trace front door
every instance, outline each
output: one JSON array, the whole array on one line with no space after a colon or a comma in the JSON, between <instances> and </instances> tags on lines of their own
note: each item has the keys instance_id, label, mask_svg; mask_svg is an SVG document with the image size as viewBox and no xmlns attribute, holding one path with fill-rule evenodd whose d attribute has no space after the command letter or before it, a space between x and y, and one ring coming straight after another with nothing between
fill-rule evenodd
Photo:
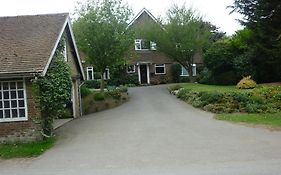
<instances>
[{"instance_id":1,"label":"front door","mask_svg":"<svg viewBox=\"0 0 281 175\"><path fill-rule=\"evenodd\" d=\"M147 65L140 65L140 76L141 84L148 84L147 73Z\"/></svg>"}]
</instances>

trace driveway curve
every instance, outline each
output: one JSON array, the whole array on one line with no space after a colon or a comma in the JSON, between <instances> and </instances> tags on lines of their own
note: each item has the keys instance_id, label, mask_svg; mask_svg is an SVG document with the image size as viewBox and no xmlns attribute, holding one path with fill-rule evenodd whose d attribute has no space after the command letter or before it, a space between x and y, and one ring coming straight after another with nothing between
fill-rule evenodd
<instances>
[{"instance_id":1,"label":"driveway curve","mask_svg":"<svg viewBox=\"0 0 281 175\"><path fill-rule=\"evenodd\" d=\"M133 87L129 91L131 97L129 102L119 107L109 110L82 117L71 122L57 130L58 140L55 146L40 157L32 159L14 159L6 161L0 161L0 174L46 175L154 175L251 175L276 175L281 173L281 132L274 132L260 128L254 128L213 120L213 114L196 109L170 95L167 90L167 86Z\"/></svg>"}]
</instances>

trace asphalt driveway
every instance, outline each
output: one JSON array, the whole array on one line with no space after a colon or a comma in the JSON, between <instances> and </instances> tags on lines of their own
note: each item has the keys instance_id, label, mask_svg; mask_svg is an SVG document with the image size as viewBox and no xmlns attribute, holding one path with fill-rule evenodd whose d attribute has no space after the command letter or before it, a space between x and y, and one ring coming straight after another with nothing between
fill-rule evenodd
<instances>
[{"instance_id":1,"label":"asphalt driveway","mask_svg":"<svg viewBox=\"0 0 281 175\"><path fill-rule=\"evenodd\" d=\"M19 175L108 175L224 175L276 175L281 174L281 132L274 132L260 128L253 128L221 121L214 120L212 114L194 108L170 95L164 86L155 86L153 87L142 87L130 89L131 98L129 102L117 108L91 115L72 121L58 130L58 141L54 147L38 158L28 159L17 159L0 161L0 174Z\"/></svg>"}]
</instances>

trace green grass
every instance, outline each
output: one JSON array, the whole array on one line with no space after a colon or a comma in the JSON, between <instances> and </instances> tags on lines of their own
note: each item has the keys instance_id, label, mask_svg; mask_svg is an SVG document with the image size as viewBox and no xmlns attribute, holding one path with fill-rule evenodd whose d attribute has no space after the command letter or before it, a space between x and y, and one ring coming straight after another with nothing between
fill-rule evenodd
<instances>
[{"instance_id":1,"label":"green grass","mask_svg":"<svg viewBox=\"0 0 281 175\"><path fill-rule=\"evenodd\" d=\"M9 158L29 157L37 156L40 155L53 146L55 141L55 138L50 138L48 139L36 142L26 143L8 144L4 144L0 145L0 158L8 159Z\"/></svg>"},{"instance_id":2,"label":"green grass","mask_svg":"<svg viewBox=\"0 0 281 175\"><path fill-rule=\"evenodd\" d=\"M240 122L252 124L258 124L271 126L276 127L281 126L281 113L276 113L272 114L267 113L263 114L218 114L215 119L228 121L235 122Z\"/></svg>"},{"instance_id":3,"label":"green grass","mask_svg":"<svg viewBox=\"0 0 281 175\"><path fill-rule=\"evenodd\" d=\"M202 92L202 91L206 92L205 91L209 92L210 91L229 92L238 91L242 91L238 89L234 86L228 86L212 85L208 85L193 83L185 83L187 84L182 84L183 87L186 88Z\"/></svg>"}]
</instances>

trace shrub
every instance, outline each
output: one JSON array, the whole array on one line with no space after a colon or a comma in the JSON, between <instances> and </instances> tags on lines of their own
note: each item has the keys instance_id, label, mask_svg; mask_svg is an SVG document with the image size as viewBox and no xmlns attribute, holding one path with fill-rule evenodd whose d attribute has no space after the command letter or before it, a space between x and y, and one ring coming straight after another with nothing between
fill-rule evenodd
<instances>
[{"instance_id":1,"label":"shrub","mask_svg":"<svg viewBox=\"0 0 281 175\"><path fill-rule=\"evenodd\" d=\"M180 81L181 69L181 65L179 64L173 64L172 67L172 81L175 83L179 83Z\"/></svg>"},{"instance_id":2,"label":"shrub","mask_svg":"<svg viewBox=\"0 0 281 175\"><path fill-rule=\"evenodd\" d=\"M122 94L121 93L119 90L113 90L115 91L111 91L105 92L105 95L108 97L112 97L113 99L117 99L117 100L121 99Z\"/></svg>"},{"instance_id":3,"label":"shrub","mask_svg":"<svg viewBox=\"0 0 281 175\"><path fill-rule=\"evenodd\" d=\"M248 77L245 77L241 80L240 81L237 85L237 88L242 89L252 89L256 87L257 85L255 81L251 79L251 76L246 76Z\"/></svg>"},{"instance_id":4,"label":"shrub","mask_svg":"<svg viewBox=\"0 0 281 175\"><path fill-rule=\"evenodd\" d=\"M181 89L183 87L180 85L174 85L172 86L171 86L167 89L171 92Z\"/></svg>"},{"instance_id":5,"label":"shrub","mask_svg":"<svg viewBox=\"0 0 281 175\"><path fill-rule=\"evenodd\" d=\"M101 82L99 81L101 80L88 80L84 81L84 86L91 89L100 89Z\"/></svg>"},{"instance_id":6,"label":"shrub","mask_svg":"<svg viewBox=\"0 0 281 175\"><path fill-rule=\"evenodd\" d=\"M223 97L223 94L218 92L202 92L201 95L200 100L203 101L208 104L215 103L217 103L221 101Z\"/></svg>"},{"instance_id":7,"label":"shrub","mask_svg":"<svg viewBox=\"0 0 281 175\"><path fill-rule=\"evenodd\" d=\"M80 90L81 96L82 98L88 96L90 94L91 94L90 88L89 90L87 87L83 86L82 85Z\"/></svg>"},{"instance_id":8,"label":"shrub","mask_svg":"<svg viewBox=\"0 0 281 175\"><path fill-rule=\"evenodd\" d=\"M128 92L128 90L127 86L120 86L116 88L121 92Z\"/></svg>"},{"instance_id":9,"label":"shrub","mask_svg":"<svg viewBox=\"0 0 281 175\"><path fill-rule=\"evenodd\" d=\"M94 94L94 100L97 101L103 101L105 98L105 94L103 93L98 93Z\"/></svg>"}]
</instances>

